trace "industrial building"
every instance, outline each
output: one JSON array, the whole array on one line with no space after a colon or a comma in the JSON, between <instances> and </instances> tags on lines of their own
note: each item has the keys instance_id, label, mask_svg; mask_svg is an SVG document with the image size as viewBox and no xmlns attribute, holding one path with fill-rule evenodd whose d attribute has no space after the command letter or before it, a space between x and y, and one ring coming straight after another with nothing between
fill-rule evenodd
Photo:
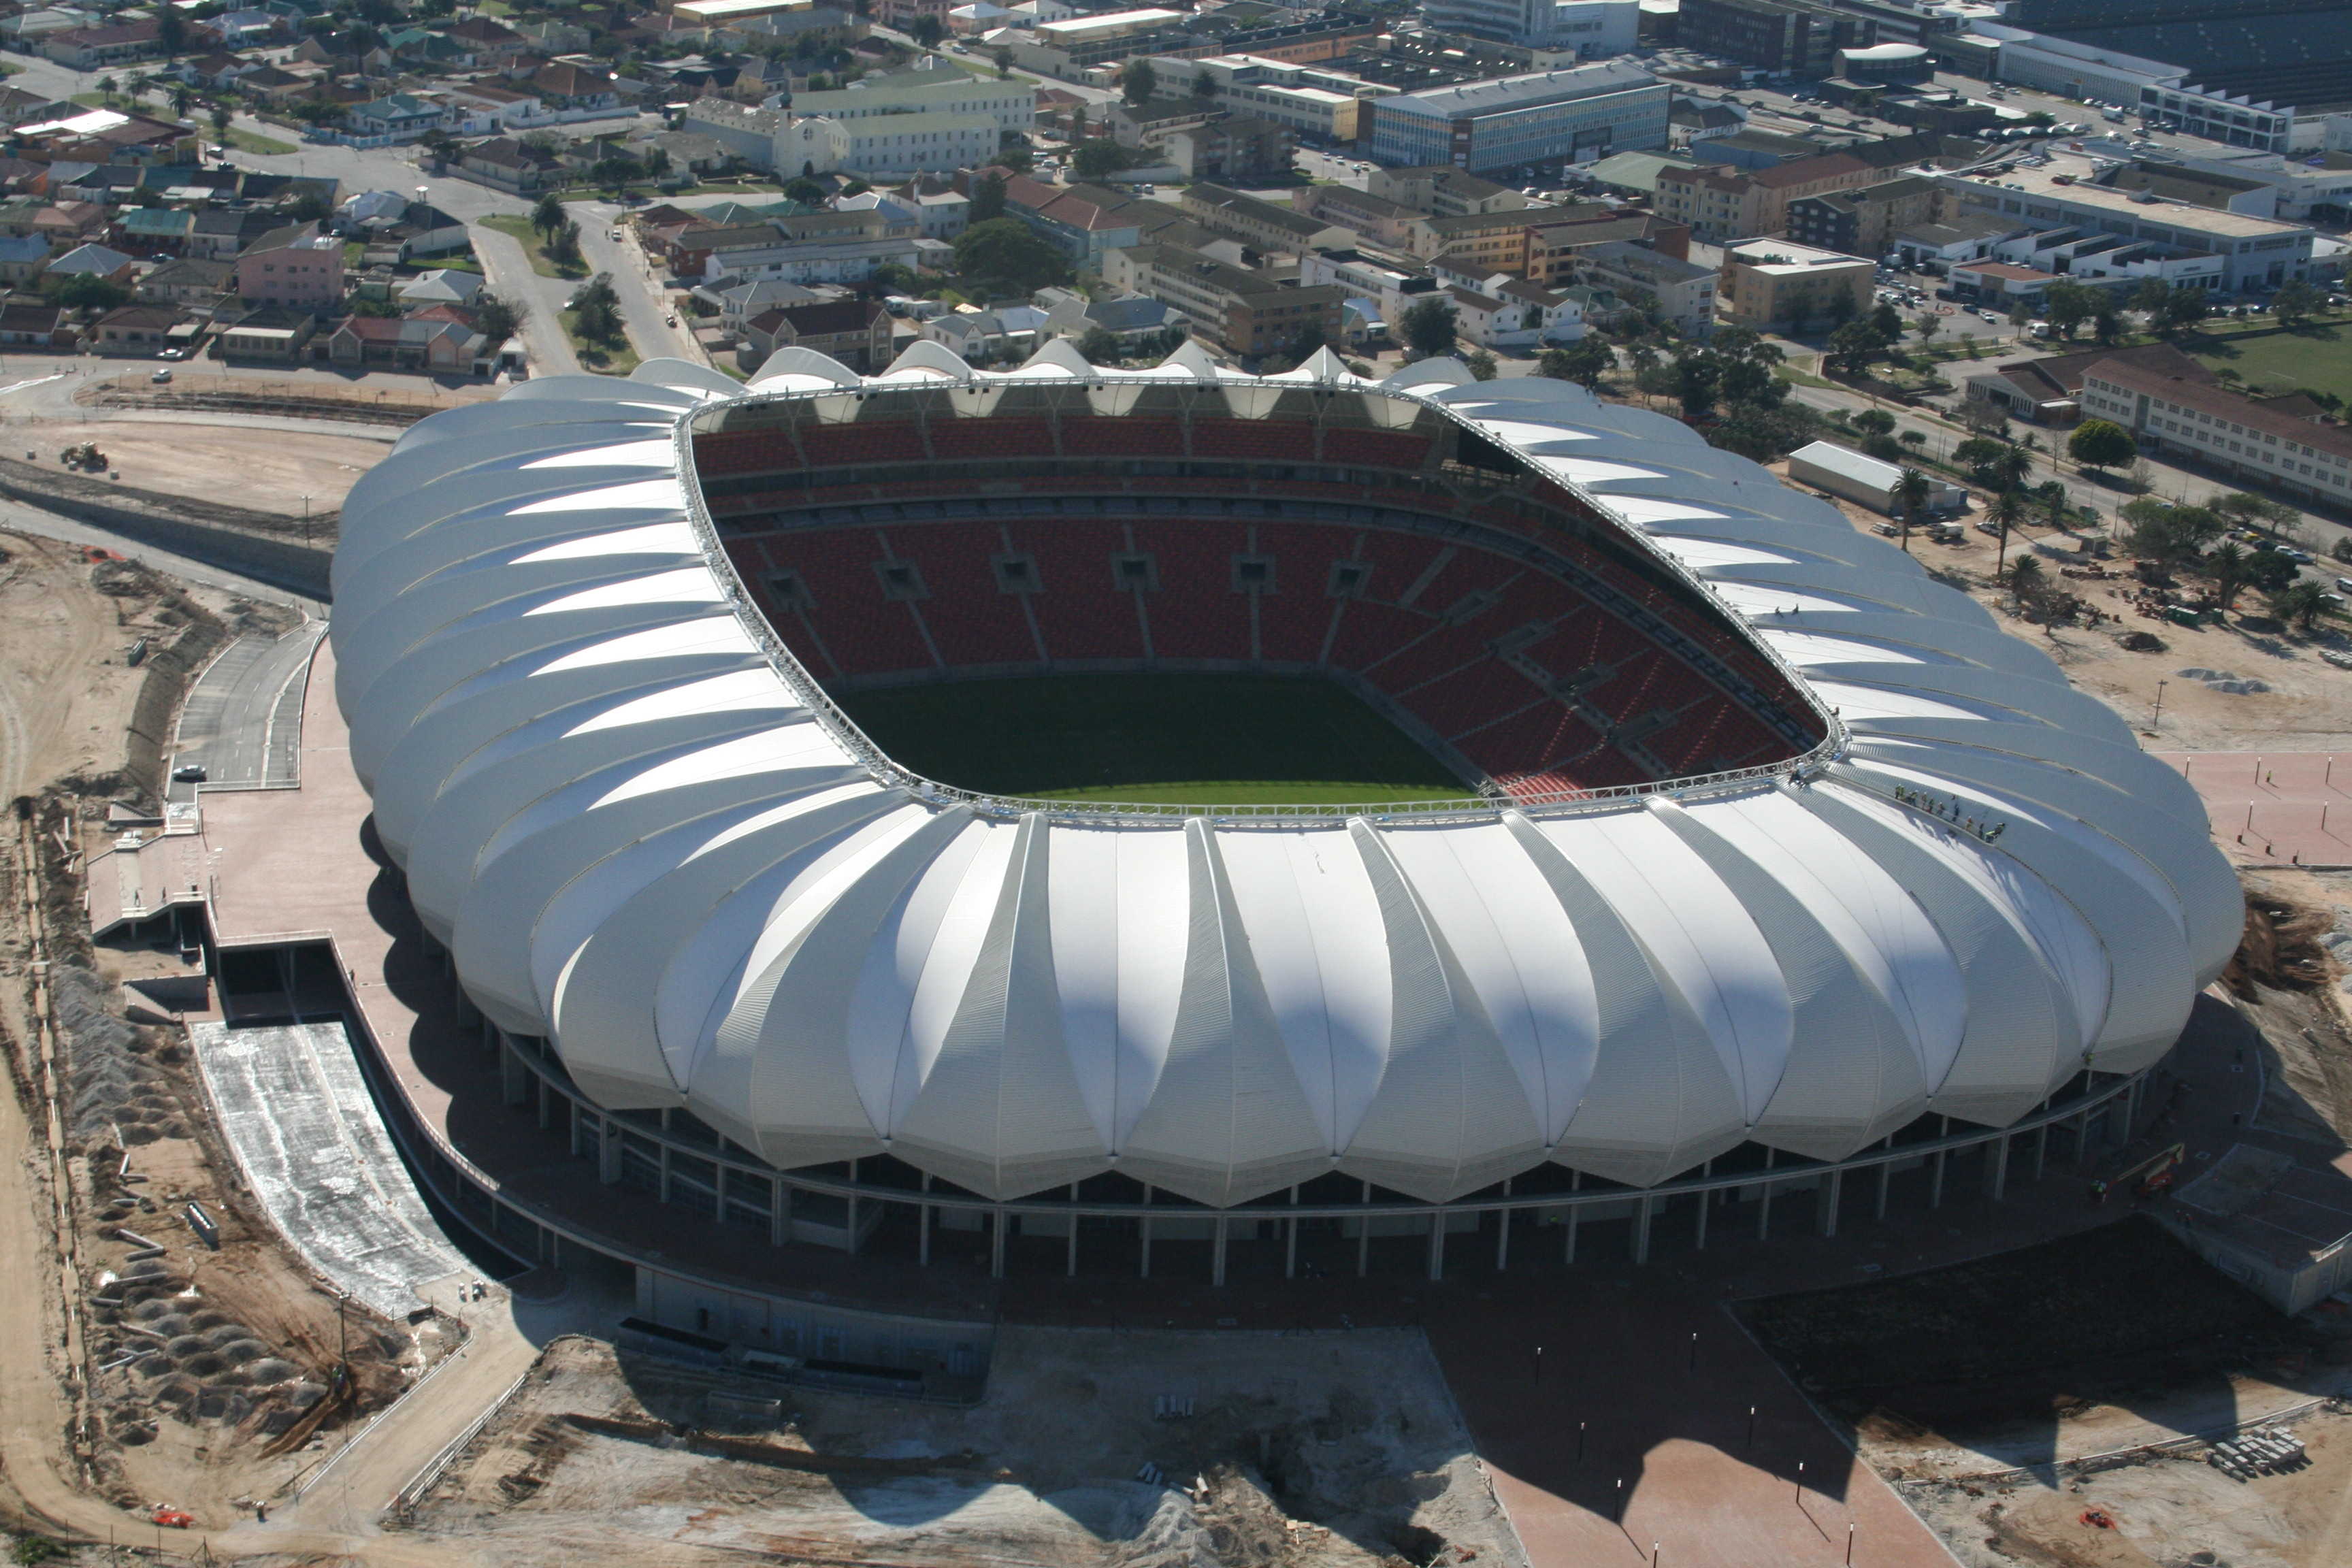
<instances>
[{"instance_id":1,"label":"industrial building","mask_svg":"<svg viewBox=\"0 0 2352 1568\"><path fill-rule=\"evenodd\" d=\"M1370 155L1379 162L1401 165L1444 164L1475 173L1507 170L1540 163L1591 161L1621 151L1663 148L1667 142L1668 88L1630 60L1611 61L1402 94L1378 100L1371 106Z\"/></svg>"}]
</instances>

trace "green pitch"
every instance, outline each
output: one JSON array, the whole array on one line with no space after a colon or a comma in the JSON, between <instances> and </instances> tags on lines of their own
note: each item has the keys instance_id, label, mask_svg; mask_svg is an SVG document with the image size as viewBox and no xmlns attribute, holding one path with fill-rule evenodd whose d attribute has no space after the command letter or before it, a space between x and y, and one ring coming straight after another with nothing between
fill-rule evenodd
<instances>
[{"instance_id":1,"label":"green pitch","mask_svg":"<svg viewBox=\"0 0 2352 1568\"><path fill-rule=\"evenodd\" d=\"M984 679L853 691L837 698L842 707L877 744L904 766L940 782L982 793L1066 799L1099 799L1187 805L1385 803L1462 798L1474 795L1444 764L1345 688L1322 679L1244 674L1134 673Z\"/></svg>"}]
</instances>

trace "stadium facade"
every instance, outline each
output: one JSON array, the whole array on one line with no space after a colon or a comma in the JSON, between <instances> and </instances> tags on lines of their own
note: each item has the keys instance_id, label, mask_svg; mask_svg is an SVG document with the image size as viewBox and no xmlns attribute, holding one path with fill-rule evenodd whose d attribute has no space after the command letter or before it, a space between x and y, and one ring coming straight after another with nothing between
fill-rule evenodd
<instances>
[{"instance_id":1,"label":"stadium facade","mask_svg":"<svg viewBox=\"0 0 2352 1568\"><path fill-rule=\"evenodd\" d=\"M509 1095L562 1119L584 1169L787 1239L930 1254L935 1227L1041 1237L1116 1236L1121 1258L1176 1237L1272 1239L1324 1225L1362 1251L1381 1224L1444 1238L1498 1213L1500 1233L1605 1213L1633 1218L1638 1256L1664 1202L1730 1193L1813 1186L1832 1226L1844 1174L1912 1167L1978 1145L1996 1190L2019 1132L2085 1123L2166 1052L2238 942L2242 904L2193 793L2042 654L1906 553L1674 421L1543 379L1477 383L1444 359L1369 384L1326 353L1286 376L1241 375L1188 348L1152 371L1097 370L1061 343L1003 374L921 344L871 378L801 350L780 353L749 385L674 361L626 379L554 377L418 425L350 495L335 569L337 687L378 835L504 1061ZM861 735L831 695L860 684L1081 670L1265 670L1344 682L1475 785L1454 802L1214 808L989 796L912 773Z\"/></svg>"}]
</instances>

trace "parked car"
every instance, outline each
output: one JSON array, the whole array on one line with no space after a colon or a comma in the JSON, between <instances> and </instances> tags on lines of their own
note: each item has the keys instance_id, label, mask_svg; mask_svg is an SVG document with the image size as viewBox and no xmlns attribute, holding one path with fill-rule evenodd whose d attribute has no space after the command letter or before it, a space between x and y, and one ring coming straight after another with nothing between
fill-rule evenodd
<instances>
[{"instance_id":1,"label":"parked car","mask_svg":"<svg viewBox=\"0 0 2352 1568\"><path fill-rule=\"evenodd\" d=\"M168 368L159 368L151 374L151 384L167 384L173 381L173 372Z\"/></svg>"},{"instance_id":2,"label":"parked car","mask_svg":"<svg viewBox=\"0 0 2352 1568\"><path fill-rule=\"evenodd\" d=\"M157 358L167 361L183 361L189 357L189 350L179 347L172 347L162 350Z\"/></svg>"},{"instance_id":3,"label":"parked car","mask_svg":"<svg viewBox=\"0 0 2352 1568\"><path fill-rule=\"evenodd\" d=\"M174 768L171 776L173 782L185 783L200 783L207 780L207 771L203 764L188 763Z\"/></svg>"}]
</instances>

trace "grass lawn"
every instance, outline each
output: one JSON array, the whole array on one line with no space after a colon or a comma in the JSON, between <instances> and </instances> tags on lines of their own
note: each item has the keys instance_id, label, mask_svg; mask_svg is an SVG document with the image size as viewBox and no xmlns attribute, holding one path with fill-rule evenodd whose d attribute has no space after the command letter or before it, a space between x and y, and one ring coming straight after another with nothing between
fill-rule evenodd
<instances>
[{"instance_id":1,"label":"grass lawn","mask_svg":"<svg viewBox=\"0 0 2352 1568\"><path fill-rule=\"evenodd\" d=\"M853 691L839 698L843 707L879 746L909 769L950 784L981 792L1064 799L1114 799L1190 805L1380 803L1464 798L1471 794L1441 763L1343 687L1316 679L1223 673L1133 673L1012 678Z\"/></svg>"},{"instance_id":2,"label":"grass lawn","mask_svg":"<svg viewBox=\"0 0 2352 1568\"><path fill-rule=\"evenodd\" d=\"M617 346L588 343L576 331L576 312L568 310L558 312L558 319L581 362L583 369L600 374L626 375L640 363L640 355L625 341Z\"/></svg>"},{"instance_id":3,"label":"grass lawn","mask_svg":"<svg viewBox=\"0 0 2352 1568\"><path fill-rule=\"evenodd\" d=\"M289 155L301 151L297 143L282 141L232 126L226 132L224 138L227 145L240 151L261 155Z\"/></svg>"},{"instance_id":4,"label":"grass lawn","mask_svg":"<svg viewBox=\"0 0 2352 1568\"><path fill-rule=\"evenodd\" d=\"M2251 387L2290 386L2307 391L2326 391L2352 401L2352 322L2311 323L2294 332L2274 327L2222 333L2200 332L2181 345L2209 369L2233 369Z\"/></svg>"},{"instance_id":5,"label":"grass lawn","mask_svg":"<svg viewBox=\"0 0 2352 1568\"><path fill-rule=\"evenodd\" d=\"M535 272L543 277L564 279L584 279L588 270L584 264L561 266L547 255L540 234L532 228L527 217L514 215L492 215L478 220L481 226L513 238L522 247Z\"/></svg>"}]
</instances>

